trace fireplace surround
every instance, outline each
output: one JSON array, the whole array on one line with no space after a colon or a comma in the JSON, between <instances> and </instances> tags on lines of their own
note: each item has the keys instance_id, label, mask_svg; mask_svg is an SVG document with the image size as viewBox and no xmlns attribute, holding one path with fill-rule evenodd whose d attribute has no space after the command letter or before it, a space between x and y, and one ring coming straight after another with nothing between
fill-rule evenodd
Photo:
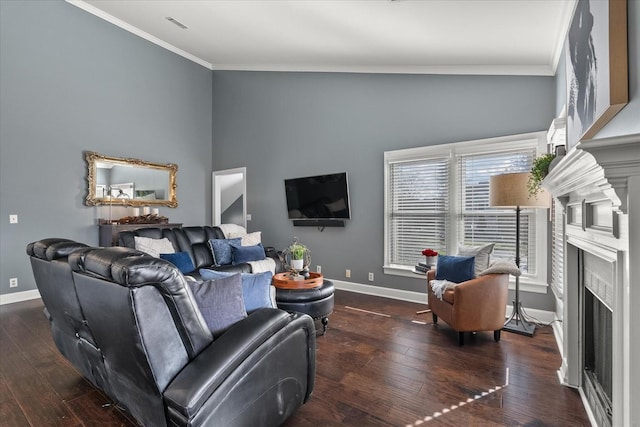
<instances>
[{"instance_id":1,"label":"fireplace surround","mask_svg":"<svg viewBox=\"0 0 640 427\"><path fill-rule=\"evenodd\" d=\"M640 367L640 265L640 134L581 141L560 161L544 180L543 185L563 206L564 230L563 241L564 263L562 300L558 302L563 327L555 329L562 356L562 363L558 371L560 381L564 384L578 389L594 426L640 425Z\"/></svg>"}]
</instances>

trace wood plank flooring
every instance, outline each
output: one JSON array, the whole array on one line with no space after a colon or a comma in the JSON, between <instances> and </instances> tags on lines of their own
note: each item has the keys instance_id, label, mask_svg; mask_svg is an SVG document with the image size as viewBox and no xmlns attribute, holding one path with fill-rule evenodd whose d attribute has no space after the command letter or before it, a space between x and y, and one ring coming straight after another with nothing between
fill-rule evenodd
<instances>
[{"instance_id":1,"label":"wood plank flooring","mask_svg":"<svg viewBox=\"0 0 640 427\"><path fill-rule=\"evenodd\" d=\"M495 343L491 331L465 337L465 347L457 346L457 333L441 322L433 326L430 313L416 315L423 305L337 290L335 312L331 315L327 333L317 339L317 368L316 385L311 400L296 412L283 426L290 427L331 426L586 426L590 424L577 391L559 385L556 371L560 364L560 356L550 327L539 328L533 338L503 332L500 343ZM0 426L136 426L136 422L83 379L55 348L40 299L0 306Z\"/></svg>"}]
</instances>

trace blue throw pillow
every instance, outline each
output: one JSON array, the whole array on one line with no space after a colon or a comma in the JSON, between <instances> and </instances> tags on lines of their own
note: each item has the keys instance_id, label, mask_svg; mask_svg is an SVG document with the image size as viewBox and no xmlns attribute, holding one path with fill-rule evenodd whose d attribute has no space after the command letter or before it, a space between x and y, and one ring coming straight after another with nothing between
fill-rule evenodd
<instances>
[{"instance_id":1,"label":"blue throw pillow","mask_svg":"<svg viewBox=\"0 0 640 427\"><path fill-rule=\"evenodd\" d=\"M209 239L209 245L211 249L214 260L215 265L219 266L222 265L228 265L232 263L232 259L231 244L241 244L241 238L235 238L231 239Z\"/></svg>"},{"instance_id":2,"label":"blue throw pillow","mask_svg":"<svg viewBox=\"0 0 640 427\"><path fill-rule=\"evenodd\" d=\"M242 283L242 291L246 311L251 312L260 308L274 308L270 294L270 287L273 275L270 271L254 274L248 273L241 273ZM238 273L225 272L205 269L200 269L199 272L203 280L214 280L231 276Z\"/></svg>"},{"instance_id":3,"label":"blue throw pillow","mask_svg":"<svg viewBox=\"0 0 640 427\"><path fill-rule=\"evenodd\" d=\"M266 258L264 248L261 243L254 246L242 246L239 244L232 243L231 246L232 260L232 264L237 264L244 263L252 261L258 261L263 260Z\"/></svg>"},{"instance_id":4,"label":"blue throw pillow","mask_svg":"<svg viewBox=\"0 0 640 427\"><path fill-rule=\"evenodd\" d=\"M187 274L192 272L196 269L191 258L187 252L178 252L176 253L160 254L160 258L168 261L175 265L183 274Z\"/></svg>"},{"instance_id":5,"label":"blue throw pillow","mask_svg":"<svg viewBox=\"0 0 640 427\"><path fill-rule=\"evenodd\" d=\"M475 276L474 270L475 266L475 257L471 256L467 257L440 255L437 262L436 275L436 280L445 280L456 283L461 283L474 278Z\"/></svg>"},{"instance_id":6,"label":"blue throw pillow","mask_svg":"<svg viewBox=\"0 0 640 427\"><path fill-rule=\"evenodd\" d=\"M206 322L214 337L218 337L234 324L239 321L247 317L242 294L242 286L240 274L234 275L216 280L209 280L202 282L188 282L197 304Z\"/></svg>"}]
</instances>

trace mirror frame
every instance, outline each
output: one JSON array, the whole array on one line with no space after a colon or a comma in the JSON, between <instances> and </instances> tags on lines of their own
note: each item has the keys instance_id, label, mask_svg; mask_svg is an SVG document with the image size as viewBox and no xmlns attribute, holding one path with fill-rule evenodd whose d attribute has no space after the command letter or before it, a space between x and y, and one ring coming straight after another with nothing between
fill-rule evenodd
<instances>
[{"instance_id":1,"label":"mirror frame","mask_svg":"<svg viewBox=\"0 0 640 427\"><path fill-rule=\"evenodd\" d=\"M94 152L86 152L85 157L87 164L87 172L88 192L85 201L87 206L108 205L145 206L165 206L174 208L178 206L176 191L177 189L176 177L178 168L176 164L170 163L166 164L154 163L132 158L122 158L102 155ZM169 179L168 188L169 198L164 200L132 199L107 198L97 197L96 193L97 179L97 166L98 162L112 163L118 165L134 166L153 169L161 170L169 172Z\"/></svg>"}]
</instances>

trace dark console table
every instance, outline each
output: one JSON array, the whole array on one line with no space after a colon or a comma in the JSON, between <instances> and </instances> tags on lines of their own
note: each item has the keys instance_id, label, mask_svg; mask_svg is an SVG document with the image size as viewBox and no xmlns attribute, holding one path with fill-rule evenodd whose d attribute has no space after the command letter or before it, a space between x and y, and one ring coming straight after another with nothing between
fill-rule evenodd
<instances>
[{"instance_id":1,"label":"dark console table","mask_svg":"<svg viewBox=\"0 0 640 427\"><path fill-rule=\"evenodd\" d=\"M182 227L182 223L159 223L137 224L110 224L99 224L99 246L103 247L112 246L119 246L119 233L123 231L130 231L142 228L177 228Z\"/></svg>"}]
</instances>

